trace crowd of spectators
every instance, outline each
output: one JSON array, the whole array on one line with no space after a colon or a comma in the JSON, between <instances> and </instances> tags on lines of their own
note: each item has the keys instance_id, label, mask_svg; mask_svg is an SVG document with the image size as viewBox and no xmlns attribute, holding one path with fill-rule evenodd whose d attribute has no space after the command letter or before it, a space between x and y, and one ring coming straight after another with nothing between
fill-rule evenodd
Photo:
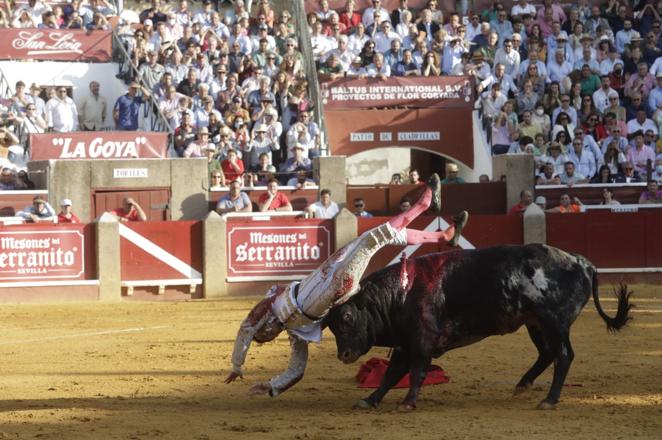
<instances>
[{"instance_id":1,"label":"crowd of spectators","mask_svg":"<svg viewBox=\"0 0 662 440\"><path fill-rule=\"evenodd\" d=\"M308 84L302 66L303 55L299 50L292 16L288 10L276 15L268 0L256 0L252 15L242 0L237 0L230 9L219 12L209 0L203 1L199 10L194 11L186 0L164 5L158 0L152 0L150 6L139 14L141 26L122 25L119 30L135 69L128 69L121 76L131 85L124 101L140 108L142 96L146 101L151 95L173 131L175 152L181 157L204 157L208 159L211 187L226 187L236 178L246 185L265 185L273 177L283 185L302 174L307 180L312 174L312 158L321 154L320 130L311 117L312 103L308 96ZM121 121L126 113L120 108L117 115Z\"/></svg>"},{"instance_id":2,"label":"crowd of spectators","mask_svg":"<svg viewBox=\"0 0 662 440\"><path fill-rule=\"evenodd\" d=\"M166 118L173 133L176 154L181 157L208 157L210 184L225 188L234 179L243 177L246 184L265 184L274 177L284 185L293 179L301 185L308 183L312 173L312 158L321 154L320 130L311 117L313 107L308 95L308 85L302 66L303 56L299 50L290 11L275 14L268 0L256 0L251 14L242 0L234 1L232 7L215 10L218 5L206 0L191 7L187 0L171 3L152 0L147 8L138 14L140 21L137 25L120 19L116 30L124 44L132 63L118 76L127 82L127 92L108 106L98 83L90 84L90 96L73 100L66 86L42 90L34 83L28 91L21 80L15 85L15 93L5 109L6 124L17 139L8 139L8 144L21 144L28 149L27 140L29 133L52 131L62 132L99 129L136 130L140 125L141 108L151 105L157 106ZM105 17L115 11L103 0L74 1L62 8L31 0L28 4L9 10L0 19L0 25L12 27L12 17L30 16L30 22L25 27L77 28L95 29L96 15ZM112 121L110 128L105 122L107 111L112 111ZM221 177L216 183L212 181L220 170ZM81 27L71 23L82 19Z\"/></svg>"},{"instance_id":3,"label":"crowd of spectators","mask_svg":"<svg viewBox=\"0 0 662 440\"><path fill-rule=\"evenodd\" d=\"M480 34L472 39L473 58L488 64L488 69L477 77L482 110L491 123L492 153L534 154L538 185L555 184L638 182L656 178L662 170L662 146L659 135L662 124L662 16L662 2L630 2L613 0L565 5L565 9L550 0L537 9L525 0L515 2L510 12L498 2L475 19L481 20Z\"/></svg>"},{"instance_id":4,"label":"crowd of spectators","mask_svg":"<svg viewBox=\"0 0 662 440\"><path fill-rule=\"evenodd\" d=\"M112 27L107 17L116 13L114 6L106 0L73 0L63 5L46 3L39 0L29 0L25 3L16 3L6 0L0 10L0 29L11 28L23 29L30 28L53 29L110 30Z\"/></svg>"},{"instance_id":5,"label":"crowd of spectators","mask_svg":"<svg viewBox=\"0 0 662 440\"><path fill-rule=\"evenodd\" d=\"M551 0L535 5L526 0L516 0L510 8L495 0L489 8L471 13L464 20L457 12L440 10L437 0L429 0L421 10L412 9L407 0L401 0L395 9L386 11L380 0L373 0L370 7L357 11L355 0L348 0L342 10L330 10L326 0L320 0L318 9L307 16L320 78L354 77L385 78L392 76L470 75L474 77L479 98L478 105L489 122L492 154L517 153L534 154L538 184L567 183L568 177L575 183L600 179L601 165L609 166L611 182L643 181L662 174L662 146L659 135L662 123L662 1L627 2L622 0L588 1L561 5ZM568 161L574 165L575 173L567 176Z\"/></svg>"}]
</instances>

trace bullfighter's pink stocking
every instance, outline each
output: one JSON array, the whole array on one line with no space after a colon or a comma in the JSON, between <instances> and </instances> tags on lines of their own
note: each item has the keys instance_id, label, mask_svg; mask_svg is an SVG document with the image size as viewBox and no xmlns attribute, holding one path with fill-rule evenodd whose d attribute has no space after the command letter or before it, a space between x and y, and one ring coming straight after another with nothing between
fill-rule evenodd
<instances>
[{"instance_id":1,"label":"bullfighter's pink stocking","mask_svg":"<svg viewBox=\"0 0 662 440\"><path fill-rule=\"evenodd\" d=\"M431 203L432 197L432 190L428 187L426 187L424 192L415 204L408 210L390 219L388 222L394 229L399 230L404 228L416 218L428 209Z\"/></svg>"},{"instance_id":2,"label":"bullfighter's pink stocking","mask_svg":"<svg viewBox=\"0 0 662 440\"><path fill-rule=\"evenodd\" d=\"M450 227L443 231L432 232L409 229L406 230L406 239L408 245L413 245L427 243L437 243L441 241L447 242L451 240L455 232L455 226L451 225Z\"/></svg>"}]
</instances>

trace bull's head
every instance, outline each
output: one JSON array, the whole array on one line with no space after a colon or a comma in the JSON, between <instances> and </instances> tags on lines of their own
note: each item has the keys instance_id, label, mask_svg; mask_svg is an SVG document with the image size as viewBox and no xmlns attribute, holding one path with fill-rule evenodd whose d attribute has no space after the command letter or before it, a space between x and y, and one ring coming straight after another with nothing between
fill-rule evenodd
<instances>
[{"instance_id":1,"label":"bull's head","mask_svg":"<svg viewBox=\"0 0 662 440\"><path fill-rule=\"evenodd\" d=\"M343 363L351 363L356 361L359 357L368 352L375 342L374 332L372 330L371 317L367 310L357 301L350 301L342 305L332 309L326 319L327 324L335 336L338 352L337 356Z\"/></svg>"}]
</instances>

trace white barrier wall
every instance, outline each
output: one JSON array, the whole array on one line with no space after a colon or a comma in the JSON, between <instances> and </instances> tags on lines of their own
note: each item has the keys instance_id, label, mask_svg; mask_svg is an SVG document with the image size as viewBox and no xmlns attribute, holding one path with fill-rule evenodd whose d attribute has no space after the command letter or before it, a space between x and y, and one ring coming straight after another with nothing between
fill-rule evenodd
<instances>
[{"instance_id":1,"label":"white barrier wall","mask_svg":"<svg viewBox=\"0 0 662 440\"><path fill-rule=\"evenodd\" d=\"M73 88L73 98L77 103L81 97L89 93L89 83L94 80L100 83L101 89L101 95L105 97L108 103L108 109L106 121L107 127L115 127L112 118L112 109L117 98L126 92L127 86L120 80L115 77L118 71L117 63L56 62L52 61L34 62L0 61L0 69L13 91L16 82L22 80L28 89L33 82L40 86L64 86Z\"/></svg>"}]
</instances>

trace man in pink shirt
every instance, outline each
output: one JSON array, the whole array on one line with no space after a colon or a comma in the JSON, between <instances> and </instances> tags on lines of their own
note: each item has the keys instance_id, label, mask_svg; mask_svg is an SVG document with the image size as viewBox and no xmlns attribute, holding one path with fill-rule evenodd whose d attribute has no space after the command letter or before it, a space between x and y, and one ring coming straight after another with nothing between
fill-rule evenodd
<instances>
[{"instance_id":1,"label":"man in pink shirt","mask_svg":"<svg viewBox=\"0 0 662 440\"><path fill-rule=\"evenodd\" d=\"M631 135L634 140L634 147L629 148L627 152L627 159L634 164L635 169L643 176L646 174L646 163L649 159L653 165L655 161L655 154L653 150L644 144L644 134L640 129Z\"/></svg>"}]
</instances>

